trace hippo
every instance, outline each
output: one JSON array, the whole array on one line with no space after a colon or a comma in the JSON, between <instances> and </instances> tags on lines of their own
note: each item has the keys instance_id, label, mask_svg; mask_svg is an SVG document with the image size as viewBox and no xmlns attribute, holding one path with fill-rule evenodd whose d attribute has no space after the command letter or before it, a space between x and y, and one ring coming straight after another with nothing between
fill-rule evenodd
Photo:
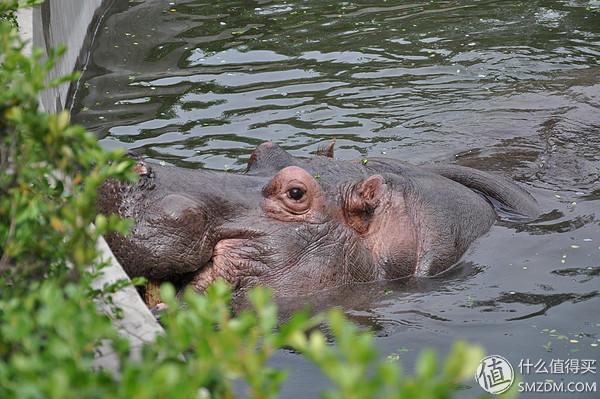
<instances>
[{"instance_id":1,"label":"hippo","mask_svg":"<svg viewBox=\"0 0 600 399\"><path fill-rule=\"evenodd\" d=\"M531 220L541 214L536 200L526 191L507 179L474 169L453 165L415 166L395 159L372 158L356 161L338 160L333 157L333 144L322 150L311 158L294 157L274 142L266 142L254 149L244 174L207 170L196 170L153 164L139 159L136 169L140 180L132 185L109 180L99 190L98 211L106 215L114 214L132 219L135 223L129 235L110 234L105 239L130 277L142 276L156 282L171 281L179 287L190 286L201 293L219 277L232 285L234 300L244 297L249 288L259 285L270 288L276 298L307 295L333 287L353 283L439 275L455 265L473 241L488 231L498 217L509 214L522 220Z\"/></svg>"}]
</instances>

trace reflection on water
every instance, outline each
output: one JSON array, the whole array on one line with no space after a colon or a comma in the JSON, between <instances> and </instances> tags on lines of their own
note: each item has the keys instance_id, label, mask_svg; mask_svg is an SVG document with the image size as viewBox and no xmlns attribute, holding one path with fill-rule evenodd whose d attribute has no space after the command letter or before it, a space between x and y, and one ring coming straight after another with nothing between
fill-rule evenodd
<instances>
[{"instance_id":1,"label":"reflection on water","mask_svg":"<svg viewBox=\"0 0 600 399\"><path fill-rule=\"evenodd\" d=\"M252 148L266 140L274 140L296 155L309 155L330 138L337 139L336 156L343 159L383 155L416 163L452 162L513 176L529 188L549 213L531 224L500 223L474 246L453 273L430 280L416 280L333 290L314 304L315 309L332 303L344 307L351 318L375 330L382 353L397 353L410 366L418 349L428 345L446 350L455 337L465 337L517 362L520 357L599 357L600 322L598 289L600 261L599 185L600 175L600 3L594 0L401 2L397 1L340 2L328 1L117 1L100 30L73 106L73 118L98 134L104 147L134 149L150 158L185 167L243 170ZM317 377L298 357L283 353L277 362L297 370L284 392L296 397L302 385L304 397L311 397L323 387L322 383L301 384ZM473 388L464 395L476 397L480 392ZM546 352L551 340L553 353Z\"/></svg>"}]
</instances>

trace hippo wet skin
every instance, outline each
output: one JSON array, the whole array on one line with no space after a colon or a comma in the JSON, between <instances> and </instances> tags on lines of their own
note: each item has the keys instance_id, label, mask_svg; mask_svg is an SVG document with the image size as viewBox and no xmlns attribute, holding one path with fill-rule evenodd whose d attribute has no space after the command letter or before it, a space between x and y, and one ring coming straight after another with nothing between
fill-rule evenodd
<instances>
[{"instance_id":1,"label":"hippo wet skin","mask_svg":"<svg viewBox=\"0 0 600 399\"><path fill-rule=\"evenodd\" d=\"M512 182L478 170L454 165L419 167L391 159L372 158L367 161L345 161L333 159L332 146L313 158L295 158L275 144L269 142L259 145L252 154L245 174L167 167L140 162L137 167L140 177L136 185L109 181L101 188L98 209L103 215L113 213L135 220L135 226L126 237L114 233L105 238L130 277L143 276L155 281L171 281L203 291L213 281L221 277L232 285L235 298L242 297L249 288L256 285L270 287L276 297L298 296L349 283L396 279L409 276L431 276L441 273L456 263L474 240L489 230L501 211L532 218L540 213L532 196Z\"/></svg>"}]
</instances>

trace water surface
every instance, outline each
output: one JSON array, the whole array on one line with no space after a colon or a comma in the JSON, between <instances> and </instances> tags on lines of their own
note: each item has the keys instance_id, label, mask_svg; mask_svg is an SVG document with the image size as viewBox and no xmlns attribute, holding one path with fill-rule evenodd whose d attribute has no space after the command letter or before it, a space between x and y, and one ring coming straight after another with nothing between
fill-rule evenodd
<instances>
[{"instance_id":1,"label":"water surface","mask_svg":"<svg viewBox=\"0 0 600 399\"><path fill-rule=\"evenodd\" d=\"M295 155L308 156L333 137L337 140L336 158L345 159L383 155L416 163L451 162L503 174L518 180L536 196L548 214L528 226L501 222L474 245L454 271L436 279L370 285L321 295L325 302L341 305L352 319L376 332L376 343L383 356L398 357L410 369L419 350L431 346L445 352L458 336L484 345L489 353L504 355L516 366L521 359L600 359L600 1L385 1L351 2L317 1L116 1L95 38L73 109L74 119L98 134L104 147L134 149L152 159L184 167L242 171L253 147L266 140L275 141ZM272 363L293 370L284 387L284 397L313 397L328 384L316 370L294 353L280 352ZM564 381L598 381L600 377L589 374L564 377ZM477 397L483 392L476 386L463 392L465 397ZM545 375L525 376L526 381L545 380ZM578 398L593 398L599 394L576 394ZM566 397L559 393L542 397Z\"/></svg>"}]
</instances>

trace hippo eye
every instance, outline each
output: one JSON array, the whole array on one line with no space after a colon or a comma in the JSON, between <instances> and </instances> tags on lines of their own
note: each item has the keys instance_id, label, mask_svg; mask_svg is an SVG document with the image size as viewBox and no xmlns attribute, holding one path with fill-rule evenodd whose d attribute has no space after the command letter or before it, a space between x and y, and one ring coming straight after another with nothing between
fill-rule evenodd
<instances>
[{"instance_id":1,"label":"hippo eye","mask_svg":"<svg viewBox=\"0 0 600 399\"><path fill-rule=\"evenodd\" d=\"M302 199L305 193L306 192L302 189L297 187L292 187L294 188L290 188L287 193L289 197L290 198L296 201L298 201Z\"/></svg>"}]
</instances>

